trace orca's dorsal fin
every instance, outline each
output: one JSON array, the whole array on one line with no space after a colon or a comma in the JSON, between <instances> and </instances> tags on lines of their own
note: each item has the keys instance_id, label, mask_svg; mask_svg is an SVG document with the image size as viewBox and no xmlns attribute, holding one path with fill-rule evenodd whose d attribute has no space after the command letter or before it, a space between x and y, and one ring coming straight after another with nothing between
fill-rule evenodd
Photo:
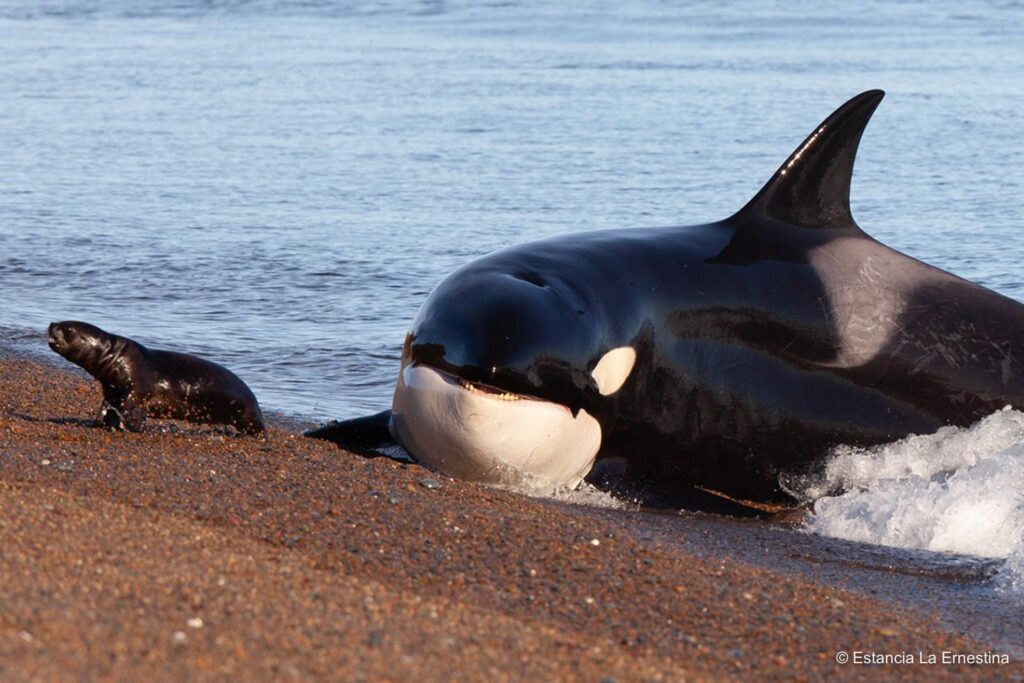
<instances>
[{"instance_id":1,"label":"orca's dorsal fin","mask_svg":"<svg viewBox=\"0 0 1024 683\"><path fill-rule=\"evenodd\" d=\"M753 199L735 217L744 222L776 221L804 228L857 228L850 210L849 196L853 167L861 136L872 114L884 96L882 90L870 90L854 97L840 107L821 123L791 155Z\"/></svg>"}]
</instances>

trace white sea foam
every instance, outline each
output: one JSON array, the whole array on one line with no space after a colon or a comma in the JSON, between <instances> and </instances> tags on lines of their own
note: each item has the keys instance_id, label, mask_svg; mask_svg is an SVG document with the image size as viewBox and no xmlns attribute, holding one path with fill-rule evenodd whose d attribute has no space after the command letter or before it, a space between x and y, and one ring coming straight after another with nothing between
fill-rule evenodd
<instances>
[{"instance_id":1,"label":"white sea foam","mask_svg":"<svg viewBox=\"0 0 1024 683\"><path fill-rule=\"evenodd\" d=\"M587 482L582 482L580 486L572 490L562 489L558 491L552 496L556 499L584 506L613 509L633 509L635 505L627 500L617 497L611 493L600 489Z\"/></svg>"},{"instance_id":2,"label":"white sea foam","mask_svg":"<svg viewBox=\"0 0 1024 683\"><path fill-rule=\"evenodd\" d=\"M805 488L803 493L814 500L814 514L807 524L810 530L828 536L897 547L916 548L1006 560L995 581L1003 588L1024 593L1024 413L1004 409L965 429L946 427L931 435L915 436L872 449L838 448L826 469L824 478ZM823 495L839 489L846 491L839 495Z\"/></svg>"},{"instance_id":3,"label":"white sea foam","mask_svg":"<svg viewBox=\"0 0 1024 683\"><path fill-rule=\"evenodd\" d=\"M552 486L545 482L545 486L528 486L521 483L514 486L505 486L499 485L498 487L535 498L544 498L579 505L597 508L616 509L631 509L637 506L625 500L584 481L574 488L562 486Z\"/></svg>"}]
</instances>

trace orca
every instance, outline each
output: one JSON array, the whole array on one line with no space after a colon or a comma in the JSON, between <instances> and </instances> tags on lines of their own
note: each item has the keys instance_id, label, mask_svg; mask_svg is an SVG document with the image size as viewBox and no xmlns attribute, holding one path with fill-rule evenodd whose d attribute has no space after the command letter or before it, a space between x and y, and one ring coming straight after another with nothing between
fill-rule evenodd
<instances>
[{"instance_id":1,"label":"orca","mask_svg":"<svg viewBox=\"0 0 1024 683\"><path fill-rule=\"evenodd\" d=\"M447 276L427 298L406 335L392 409L368 418L328 425L307 434L359 447L393 436L418 462L455 477L492 484L545 489L577 486L600 459L618 458L631 478L663 487L698 487L751 503L793 503L785 481L818 471L836 445L870 446L949 425L967 425L1005 406L1024 407L1024 305L885 246L862 231L851 215L849 193L855 158L864 128L885 93L874 89L850 99L820 124L744 207L732 216L712 224L581 232L507 248L477 259Z\"/></svg>"}]
</instances>

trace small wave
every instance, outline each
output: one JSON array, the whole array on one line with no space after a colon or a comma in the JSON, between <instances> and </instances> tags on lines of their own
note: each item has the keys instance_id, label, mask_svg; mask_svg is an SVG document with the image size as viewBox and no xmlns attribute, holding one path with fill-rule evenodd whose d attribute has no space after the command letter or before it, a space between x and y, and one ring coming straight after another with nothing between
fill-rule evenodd
<instances>
[{"instance_id":1,"label":"small wave","mask_svg":"<svg viewBox=\"0 0 1024 683\"><path fill-rule=\"evenodd\" d=\"M1001 559L1003 563L994 580L1000 588L1024 594L1024 413L1006 408L967 428L946 427L931 435L916 435L873 449L837 448L826 468L823 479L807 486L803 493L814 500L814 515L806 522L808 530L827 536L881 545ZM846 491L838 495L824 495L835 490Z\"/></svg>"},{"instance_id":2,"label":"small wave","mask_svg":"<svg viewBox=\"0 0 1024 683\"><path fill-rule=\"evenodd\" d=\"M631 509L635 506L620 498L587 482L583 482L576 489L559 489L542 496L569 503L591 507L610 509Z\"/></svg>"},{"instance_id":3,"label":"small wave","mask_svg":"<svg viewBox=\"0 0 1024 683\"><path fill-rule=\"evenodd\" d=\"M63 0L23 5L16 3L0 3L0 17L18 20L26 20L46 18L81 20L115 17L134 19L147 19L159 17L191 18L213 16L245 16L249 15L290 16L307 16L338 18L366 15L428 16L445 13L445 4L436 0L422 0L410 3L390 2L386 0L353 0L349 2L339 2L335 0L294 0L282 2L263 0L182 0L171 3L157 3L123 0L116 2L76 2Z\"/></svg>"}]
</instances>

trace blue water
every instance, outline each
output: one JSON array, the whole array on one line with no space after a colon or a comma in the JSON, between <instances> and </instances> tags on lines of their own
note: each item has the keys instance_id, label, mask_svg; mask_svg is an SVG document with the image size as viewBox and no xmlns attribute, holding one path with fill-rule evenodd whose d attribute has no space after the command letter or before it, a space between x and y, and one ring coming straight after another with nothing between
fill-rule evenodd
<instances>
[{"instance_id":1,"label":"blue water","mask_svg":"<svg viewBox=\"0 0 1024 683\"><path fill-rule=\"evenodd\" d=\"M711 2L302 2L0 1L0 336L46 352L42 335L46 322L69 318L87 320L154 346L196 352L226 364L250 383L265 407L322 419L363 414L388 407L403 333L430 289L447 273L469 259L508 244L585 229L702 222L726 216L745 202L822 117L854 93L877 86L890 92L865 135L854 181L853 209L864 229L897 248L1015 297L1024 298L1022 199L1024 191L1024 2L867 2L845 7L762 1L753 11Z\"/></svg>"}]
</instances>

